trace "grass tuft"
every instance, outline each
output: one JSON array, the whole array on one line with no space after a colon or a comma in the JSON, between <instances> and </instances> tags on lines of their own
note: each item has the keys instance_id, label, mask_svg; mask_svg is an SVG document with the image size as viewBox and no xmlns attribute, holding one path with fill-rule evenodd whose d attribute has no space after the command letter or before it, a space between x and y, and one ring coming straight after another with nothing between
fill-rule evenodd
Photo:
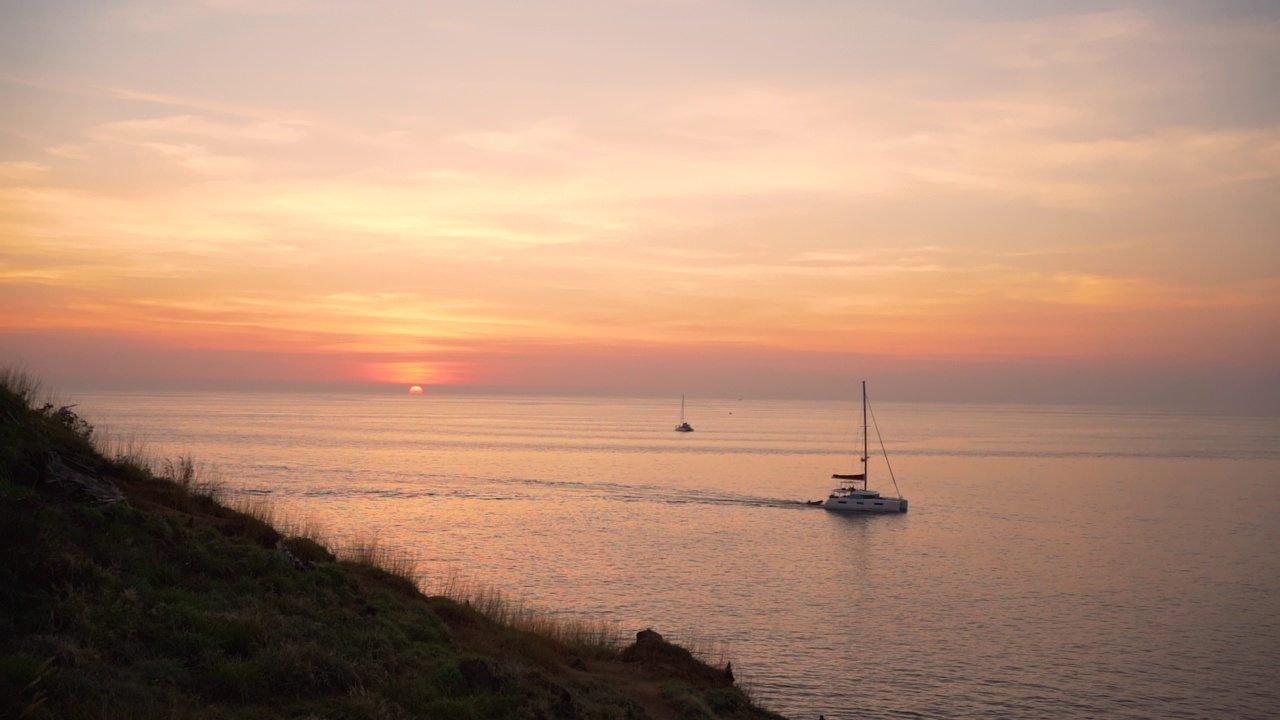
<instances>
[{"instance_id":1,"label":"grass tuft","mask_svg":"<svg viewBox=\"0 0 1280 720\"><path fill-rule=\"evenodd\" d=\"M98 430L95 434L94 445L100 454L122 465L130 465L147 468L152 468L154 464L146 442L135 434L119 435L113 433L99 425Z\"/></svg>"},{"instance_id":2,"label":"grass tuft","mask_svg":"<svg viewBox=\"0 0 1280 720\"><path fill-rule=\"evenodd\" d=\"M469 607L494 623L511 629L544 637L578 651L595 656L616 654L622 647L624 637L619 624L615 622L581 617L534 605L512 596L496 586L475 582L460 573L453 571L444 576L436 585L427 589L429 594L446 598Z\"/></svg>"},{"instance_id":3,"label":"grass tuft","mask_svg":"<svg viewBox=\"0 0 1280 720\"><path fill-rule=\"evenodd\" d=\"M408 553L398 548L386 544L374 533L350 539L336 546L333 553L340 562L365 566L383 571L412 585L415 590L420 590L422 576L418 561Z\"/></svg>"},{"instance_id":4,"label":"grass tuft","mask_svg":"<svg viewBox=\"0 0 1280 720\"><path fill-rule=\"evenodd\" d=\"M197 461L189 453L172 458L162 458L154 472L159 478L170 481L195 497L218 502L224 494L225 483L217 471L201 461Z\"/></svg>"},{"instance_id":5,"label":"grass tuft","mask_svg":"<svg viewBox=\"0 0 1280 720\"><path fill-rule=\"evenodd\" d=\"M24 408L32 408L51 401L51 396L43 387L42 383L22 367L14 366L0 367L0 385L15 396Z\"/></svg>"}]
</instances>

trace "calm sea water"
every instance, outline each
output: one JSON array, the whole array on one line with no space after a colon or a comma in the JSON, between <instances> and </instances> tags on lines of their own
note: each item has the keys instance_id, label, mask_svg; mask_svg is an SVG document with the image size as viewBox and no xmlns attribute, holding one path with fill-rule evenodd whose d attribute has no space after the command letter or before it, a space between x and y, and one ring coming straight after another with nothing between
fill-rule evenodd
<instances>
[{"instance_id":1,"label":"calm sea water","mask_svg":"<svg viewBox=\"0 0 1280 720\"><path fill-rule=\"evenodd\" d=\"M992 717L1157 718L1278 717L1280 709L1280 422L1275 418L1207 417L1109 409L876 404L874 410L899 487L912 506L904 516L841 516L802 504L826 496L832 472L852 471L860 408L844 403L691 400L687 415L697 432L677 434L678 400L428 396L83 393L78 408L116 433L143 439L153 457L188 452L216 467L232 490L266 496L287 515L314 518L334 536L376 533L420 559L435 579L456 572L503 588L525 601L705 645L721 645L759 702L792 718ZM893 487L878 449L870 465L872 487L891 492Z\"/></svg>"}]
</instances>

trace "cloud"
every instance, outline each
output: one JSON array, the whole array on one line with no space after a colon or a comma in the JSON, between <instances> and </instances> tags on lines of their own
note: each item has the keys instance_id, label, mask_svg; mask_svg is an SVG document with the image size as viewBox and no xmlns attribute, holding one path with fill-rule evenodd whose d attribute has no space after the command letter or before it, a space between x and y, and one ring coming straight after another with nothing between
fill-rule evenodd
<instances>
[{"instance_id":1,"label":"cloud","mask_svg":"<svg viewBox=\"0 0 1280 720\"><path fill-rule=\"evenodd\" d=\"M100 124L88 130L86 134L94 139L139 142L145 142L167 137L193 137L216 141L243 141L272 144L297 142L306 136L306 129L295 124L272 121L262 121L246 123L230 123L213 121L207 118L191 115L179 115L135 120L124 120Z\"/></svg>"},{"instance_id":2,"label":"cloud","mask_svg":"<svg viewBox=\"0 0 1280 720\"><path fill-rule=\"evenodd\" d=\"M92 142L75 145L62 145L50 149L51 154L88 161L103 144L121 145L144 150L172 160L182 167L199 174L220 177L239 177L251 175L261 164L250 156L265 146L278 146L295 144L305 139L308 131L295 125L264 121L241 123L219 122L193 115L180 115L104 123L87 129L84 134Z\"/></svg>"},{"instance_id":3,"label":"cloud","mask_svg":"<svg viewBox=\"0 0 1280 720\"><path fill-rule=\"evenodd\" d=\"M141 143L140 146L153 150L166 157L171 158L184 167L201 174L224 177L244 176L250 174L256 166L255 162L249 158L215 154L205 147L192 144Z\"/></svg>"},{"instance_id":4,"label":"cloud","mask_svg":"<svg viewBox=\"0 0 1280 720\"><path fill-rule=\"evenodd\" d=\"M987 22L972 25L955 40L955 47L963 53L983 56L996 66L1020 69L1039 69L1063 65L1080 65L1092 68L1112 62L1122 53L1136 43L1153 38L1157 32L1157 23L1145 13L1131 9L1003 22Z\"/></svg>"},{"instance_id":5,"label":"cloud","mask_svg":"<svg viewBox=\"0 0 1280 720\"><path fill-rule=\"evenodd\" d=\"M246 15L273 15L293 13L308 8L312 3L308 0L200 0L201 4L208 8L223 12Z\"/></svg>"},{"instance_id":6,"label":"cloud","mask_svg":"<svg viewBox=\"0 0 1280 720\"><path fill-rule=\"evenodd\" d=\"M166 34L201 25L213 13L237 16L265 16L295 13L309 8L312 4L311 0L184 0L161 2L154 0L133 0L105 10L106 14L117 23L137 33Z\"/></svg>"},{"instance_id":7,"label":"cloud","mask_svg":"<svg viewBox=\"0 0 1280 720\"><path fill-rule=\"evenodd\" d=\"M583 143L584 137L574 132L564 125L545 121L511 131L466 131L445 139L446 142L453 142L487 151L558 158L564 156L566 150L579 149Z\"/></svg>"},{"instance_id":8,"label":"cloud","mask_svg":"<svg viewBox=\"0 0 1280 720\"><path fill-rule=\"evenodd\" d=\"M315 123L304 114L244 103L164 92L160 92L110 85L105 85L94 88L81 90L81 92L103 93L123 99L155 104L180 107L188 109L285 124L306 125Z\"/></svg>"},{"instance_id":9,"label":"cloud","mask_svg":"<svg viewBox=\"0 0 1280 720\"><path fill-rule=\"evenodd\" d=\"M0 180L20 181L37 177L44 174L49 170L48 166L37 162L27 161L0 161Z\"/></svg>"}]
</instances>

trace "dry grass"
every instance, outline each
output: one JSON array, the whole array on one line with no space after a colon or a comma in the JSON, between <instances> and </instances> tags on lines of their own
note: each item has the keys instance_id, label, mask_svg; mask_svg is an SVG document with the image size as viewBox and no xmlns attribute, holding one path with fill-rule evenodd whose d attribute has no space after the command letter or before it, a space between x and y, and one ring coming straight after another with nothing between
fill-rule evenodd
<instances>
[{"instance_id":1,"label":"dry grass","mask_svg":"<svg viewBox=\"0 0 1280 720\"><path fill-rule=\"evenodd\" d=\"M666 639L686 649L697 659L713 667L723 667L729 660L729 650L727 645L724 641L708 637L696 632L671 633Z\"/></svg>"},{"instance_id":2,"label":"dry grass","mask_svg":"<svg viewBox=\"0 0 1280 720\"><path fill-rule=\"evenodd\" d=\"M263 523L275 527L283 534L288 535L289 531L285 526L283 519L279 517L276 509L273 504L260 496L235 493L224 489L220 495L219 502L223 505Z\"/></svg>"},{"instance_id":3,"label":"dry grass","mask_svg":"<svg viewBox=\"0 0 1280 720\"><path fill-rule=\"evenodd\" d=\"M569 646L615 652L622 646L623 635L617 622L584 618L533 605L521 599L512 597L495 586L476 582L455 571L451 571L441 578L438 583L428 588L428 594L442 596L459 603L464 603L499 625L549 638Z\"/></svg>"},{"instance_id":4,"label":"dry grass","mask_svg":"<svg viewBox=\"0 0 1280 720\"><path fill-rule=\"evenodd\" d=\"M275 528L289 538L303 538L316 543L334 555L338 561L375 568L407 581L425 594L442 596L470 607L498 625L548 638L566 645L600 651L617 651L622 645L623 636L617 623L583 618L532 605L491 585L471 581L455 571L446 574L433 584L418 560L402 548L387 543L375 532L335 541L319 523L310 518L294 519L282 516L270 502L258 496L224 494L219 502Z\"/></svg>"},{"instance_id":5,"label":"dry grass","mask_svg":"<svg viewBox=\"0 0 1280 720\"><path fill-rule=\"evenodd\" d=\"M42 383L20 366L5 366L0 368L0 386L7 388L29 407L38 407L45 402L51 400L51 396L44 388Z\"/></svg>"},{"instance_id":6,"label":"dry grass","mask_svg":"<svg viewBox=\"0 0 1280 720\"><path fill-rule=\"evenodd\" d=\"M163 458L149 468L158 477L172 482L192 495L220 502L225 495L226 483L217 469L193 458L189 453L172 458Z\"/></svg>"},{"instance_id":7,"label":"dry grass","mask_svg":"<svg viewBox=\"0 0 1280 720\"><path fill-rule=\"evenodd\" d=\"M408 581L418 588L422 587L419 563L413 556L399 548L385 544L376 533L360 536L330 546L339 561L378 568L392 575Z\"/></svg>"},{"instance_id":8,"label":"dry grass","mask_svg":"<svg viewBox=\"0 0 1280 720\"><path fill-rule=\"evenodd\" d=\"M149 450L147 442L134 433L123 435L112 432L109 427L98 425L94 434L93 441L94 445L101 455L123 464L129 464L150 469L154 472L155 462Z\"/></svg>"},{"instance_id":9,"label":"dry grass","mask_svg":"<svg viewBox=\"0 0 1280 720\"><path fill-rule=\"evenodd\" d=\"M335 557L337 561L376 568L407 581L420 590L423 585L419 563L408 553L399 548L384 543L376 532L358 535L345 539L335 539L320 522L310 516L292 516L282 513L276 505L262 495L237 493L220 485L217 498L219 503L277 530L281 536L291 539L304 539L316 544Z\"/></svg>"},{"instance_id":10,"label":"dry grass","mask_svg":"<svg viewBox=\"0 0 1280 720\"><path fill-rule=\"evenodd\" d=\"M435 583L429 582L429 576L416 558L402 548L387 543L375 532L335 540L314 518L292 518L282 515L272 503L261 496L237 494L218 484L217 497L218 502L278 530L284 537L309 539L331 553L340 562L376 568L406 581L426 594L442 596L470 607L498 625L544 637L574 647L613 651L621 648L623 636L617 623L578 617L533 605L513 597L492 585L475 582L452 570ZM175 471L180 479L200 477L199 467L187 456L174 461L162 461L164 472Z\"/></svg>"}]
</instances>

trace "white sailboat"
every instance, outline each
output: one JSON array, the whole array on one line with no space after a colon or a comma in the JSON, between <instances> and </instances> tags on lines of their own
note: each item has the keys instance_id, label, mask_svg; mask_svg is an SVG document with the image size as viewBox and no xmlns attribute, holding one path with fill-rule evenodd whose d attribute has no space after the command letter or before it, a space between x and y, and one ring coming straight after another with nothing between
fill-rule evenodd
<instances>
[{"instance_id":1,"label":"white sailboat","mask_svg":"<svg viewBox=\"0 0 1280 720\"><path fill-rule=\"evenodd\" d=\"M682 394L681 406L680 424L675 427L675 430L679 432L693 432L694 430L689 423L685 422L685 398Z\"/></svg>"},{"instance_id":2,"label":"white sailboat","mask_svg":"<svg viewBox=\"0 0 1280 720\"><path fill-rule=\"evenodd\" d=\"M846 512L907 512L908 500L900 495L890 465L889 473L899 497L882 496L878 491L868 489L867 483L868 439L868 405L865 380L862 385L863 413L863 450L860 460L862 464L862 472L853 474L833 474L831 478L841 481L825 501L813 501L809 504L820 504L824 509ZM877 428L877 435L883 451L883 441Z\"/></svg>"}]
</instances>

